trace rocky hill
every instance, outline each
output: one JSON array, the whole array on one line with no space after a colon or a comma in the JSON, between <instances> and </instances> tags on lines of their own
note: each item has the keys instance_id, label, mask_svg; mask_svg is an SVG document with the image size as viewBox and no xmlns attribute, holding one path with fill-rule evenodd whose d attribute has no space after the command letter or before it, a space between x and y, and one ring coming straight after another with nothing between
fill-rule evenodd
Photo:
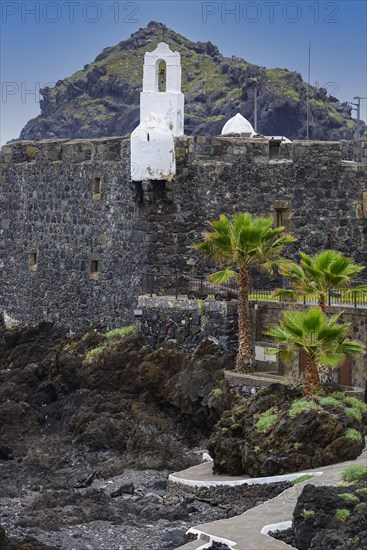
<instances>
[{"instance_id":1,"label":"rocky hill","mask_svg":"<svg viewBox=\"0 0 367 550\"><path fill-rule=\"evenodd\" d=\"M172 49L180 52L182 57L182 90L185 95L185 133L189 135L217 135L228 118L240 112L253 123L253 78L258 79L258 131L266 135L284 135L292 139L301 139L306 137L306 106L307 86L299 73L277 68L268 69L254 65L238 57L225 58L211 42L192 42L160 23L150 22L146 28L140 29L129 38L115 46L104 49L93 62L71 76L57 82L55 87L42 89L41 114L27 123L20 135L20 139L38 140L52 138L91 138L128 134L139 124L139 92L141 91L144 53L153 50L163 39ZM326 94L326 89L312 87L310 103L310 138L326 140L353 139L356 123L351 117L351 107Z\"/></svg>"}]
</instances>

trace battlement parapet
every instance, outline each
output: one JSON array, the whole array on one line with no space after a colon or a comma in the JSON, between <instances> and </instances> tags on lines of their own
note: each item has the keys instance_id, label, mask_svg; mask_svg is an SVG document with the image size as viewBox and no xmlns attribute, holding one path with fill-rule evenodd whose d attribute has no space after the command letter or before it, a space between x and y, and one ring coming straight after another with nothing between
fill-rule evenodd
<instances>
[{"instance_id":1,"label":"battlement parapet","mask_svg":"<svg viewBox=\"0 0 367 550\"><path fill-rule=\"evenodd\" d=\"M180 164L185 161L190 163L195 160L214 160L226 162L235 162L238 157L246 157L257 163L287 160L297 162L314 163L316 158L325 157L330 162L350 161L360 164L367 164L367 142L343 141L339 142L323 141L295 141L291 143L278 142L269 138L248 138L236 136L199 136L195 137L181 136L175 138L176 161ZM59 161L71 163L92 162L118 162L130 155L130 143L128 138L120 137L105 138L84 140L69 140L65 139L34 141L20 141L4 145L1 150L0 161L4 165L34 162L55 162Z\"/></svg>"},{"instance_id":2,"label":"battlement parapet","mask_svg":"<svg viewBox=\"0 0 367 550\"><path fill-rule=\"evenodd\" d=\"M103 138L95 140L68 140L64 139L56 140L28 141L20 141L4 145L1 150L1 162L7 164L15 164L31 162L45 161L49 162L64 161L75 163L93 161L97 162L114 161L119 161L129 155L130 147L130 143L128 138L116 137L118 138Z\"/></svg>"}]
</instances>

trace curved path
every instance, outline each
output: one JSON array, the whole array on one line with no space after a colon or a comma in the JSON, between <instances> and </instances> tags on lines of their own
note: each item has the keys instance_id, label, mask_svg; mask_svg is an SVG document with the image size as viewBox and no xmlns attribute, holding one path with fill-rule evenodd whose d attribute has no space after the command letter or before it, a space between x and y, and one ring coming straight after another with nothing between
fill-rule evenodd
<instances>
[{"instance_id":1,"label":"curved path","mask_svg":"<svg viewBox=\"0 0 367 550\"><path fill-rule=\"evenodd\" d=\"M323 467L314 478L295 485L274 498L256 507L252 508L238 516L195 526L187 531L198 535L197 540L180 547L179 550L197 550L210 547L212 540L225 543L234 550L284 550L292 547L267 535L267 531L276 529L289 527L297 499L306 483L311 483L315 485L337 485L341 480L342 471L351 464L362 464L367 466L367 448L356 460ZM259 478L255 479L244 477L214 476L211 472L211 463L205 463L172 475L168 478L173 482L193 486L236 485L260 482L266 483L295 478L308 473L317 473L310 470L287 476L279 476L272 478Z\"/></svg>"}]
</instances>

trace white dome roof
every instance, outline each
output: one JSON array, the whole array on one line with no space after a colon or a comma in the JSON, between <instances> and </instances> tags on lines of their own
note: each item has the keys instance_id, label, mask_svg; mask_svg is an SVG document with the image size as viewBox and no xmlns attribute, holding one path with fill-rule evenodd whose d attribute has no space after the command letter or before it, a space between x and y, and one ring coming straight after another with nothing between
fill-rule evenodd
<instances>
[{"instance_id":1,"label":"white dome roof","mask_svg":"<svg viewBox=\"0 0 367 550\"><path fill-rule=\"evenodd\" d=\"M251 138L255 133L254 129L249 121L238 112L236 115L227 121L222 130L221 135L234 134L243 134Z\"/></svg>"}]
</instances>

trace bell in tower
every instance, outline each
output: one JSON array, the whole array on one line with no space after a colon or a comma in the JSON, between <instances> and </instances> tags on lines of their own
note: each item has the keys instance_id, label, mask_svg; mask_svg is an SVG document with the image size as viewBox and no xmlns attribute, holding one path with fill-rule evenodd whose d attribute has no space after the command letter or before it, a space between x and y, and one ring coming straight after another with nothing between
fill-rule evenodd
<instances>
[{"instance_id":1,"label":"bell in tower","mask_svg":"<svg viewBox=\"0 0 367 550\"><path fill-rule=\"evenodd\" d=\"M166 90L166 63L162 60L159 65L159 72L158 87L158 91L161 92L165 92Z\"/></svg>"}]
</instances>

